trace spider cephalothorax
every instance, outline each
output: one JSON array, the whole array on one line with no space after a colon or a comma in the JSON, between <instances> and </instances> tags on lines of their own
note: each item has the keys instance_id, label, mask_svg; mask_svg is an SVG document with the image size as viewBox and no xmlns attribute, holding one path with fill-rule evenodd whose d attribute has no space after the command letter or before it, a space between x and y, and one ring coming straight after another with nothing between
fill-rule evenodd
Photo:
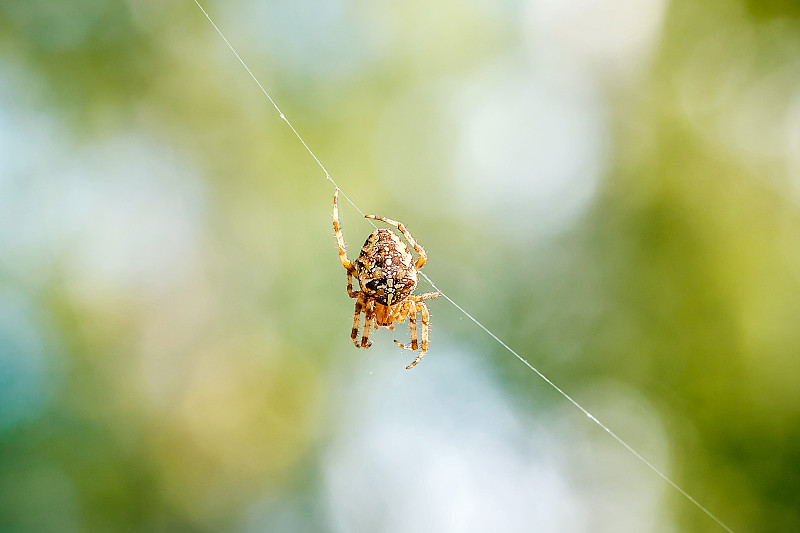
<instances>
[{"instance_id":1,"label":"spider cephalothorax","mask_svg":"<svg viewBox=\"0 0 800 533\"><path fill-rule=\"evenodd\" d=\"M389 229L376 229L366 240L355 263L348 260L338 217L338 187L334 196L333 223L338 243L341 262L347 272L347 294L356 300L351 338L357 347L369 348L372 344L368 337L371 325L394 329L394 322L402 322L409 317L411 344L407 346L395 341L402 348L414 351L418 348L416 315L419 311L422 316L422 334L420 355L406 368L414 367L427 352L430 315L424 300L439 297L439 292L412 295L417 283L417 271L423 266L427 259L424 249L417 243L405 227L397 221L374 215L366 215L367 218L380 220L397 228L420 256L416 261L399 236ZM362 313L366 316L360 345L357 337ZM360 291L354 291L352 285L353 275L358 279Z\"/></svg>"}]
</instances>

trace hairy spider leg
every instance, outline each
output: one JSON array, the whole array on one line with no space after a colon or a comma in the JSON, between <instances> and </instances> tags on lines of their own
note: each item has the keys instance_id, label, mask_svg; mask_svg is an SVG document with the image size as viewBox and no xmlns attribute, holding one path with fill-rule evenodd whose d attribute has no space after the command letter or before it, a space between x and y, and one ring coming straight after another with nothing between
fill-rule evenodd
<instances>
[{"instance_id":1,"label":"hairy spider leg","mask_svg":"<svg viewBox=\"0 0 800 533\"><path fill-rule=\"evenodd\" d=\"M411 343L409 347L396 340L394 342L403 349L414 351L418 348L418 344L416 322L417 306L415 300L409 299L404 303L403 308L400 314L396 319L399 322L403 322L407 316L409 319L409 326Z\"/></svg>"},{"instance_id":2,"label":"hairy spider leg","mask_svg":"<svg viewBox=\"0 0 800 533\"><path fill-rule=\"evenodd\" d=\"M352 282L353 274L349 271L347 271L347 290L349 297L354 298L358 298L361 293L360 291L354 291L352 287L353 283Z\"/></svg>"},{"instance_id":3,"label":"hairy spider leg","mask_svg":"<svg viewBox=\"0 0 800 533\"><path fill-rule=\"evenodd\" d=\"M364 304L363 306L364 295L361 293L359 293L356 300L354 314L352 331L351 332L351 338L355 346L359 348L359 344L357 339L359 328L360 318Z\"/></svg>"},{"instance_id":4,"label":"hairy spider leg","mask_svg":"<svg viewBox=\"0 0 800 533\"><path fill-rule=\"evenodd\" d=\"M420 295L416 295L412 296L414 300L418 302L422 300L433 299L437 298L442 294L438 291L433 292L425 293L424 293Z\"/></svg>"},{"instance_id":5,"label":"hairy spider leg","mask_svg":"<svg viewBox=\"0 0 800 533\"><path fill-rule=\"evenodd\" d=\"M334 194L333 211L333 225L339 249L339 254L342 264L349 274L355 272L355 268L352 262L346 257L346 249L343 236L341 230L338 213L338 196L339 190L337 186Z\"/></svg>"},{"instance_id":6,"label":"hairy spider leg","mask_svg":"<svg viewBox=\"0 0 800 533\"><path fill-rule=\"evenodd\" d=\"M393 331L395 323L403 323L408 316L410 312L410 308L409 303L412 300L406 299L406 300L394 306L392 311L391 318L391 325L387 328Z\"/></svg>"},{"instance_id":7,"label":"hairy spider leg","mask_svg":"<svg viewBox=\"0 0 800 533\"><path fill-rule=\"evenodd\" d=\"M418 309L420 310L422 317L422 340L420 353L417 357L406 369L410 369L413 367L423 358L427 351L428 347L429 326L430 316L426 303L420 301L418 304Z\"/></svg>"},{"instance_id":8,"label":"hairy spider leg","mask_svg":"<svg viewBox=\"0 0 800 533\"><path fill-rule=\"evenodd\" d=\"M415 263L415 267L418 271L422 267L427 260L427 255L422 246L418 244L405 226L401 223L397 221L376 215L365 215L366 218L380 220L397 228L417 252L420 256Z\"/></svg>"},{"instance_id":9,"label":"hairy spider leg","mask_svg":"<svg viewBox=\"0 0 800 533\"><path fill-rule=\"evenodd\" d=\"M371 299L364 305L365 321L364 323L362 337L360 346L363 348L368 348L373 344L369 339L370 326L374 320L374 310L375 300Z\"/></svg>"}]
</instances>

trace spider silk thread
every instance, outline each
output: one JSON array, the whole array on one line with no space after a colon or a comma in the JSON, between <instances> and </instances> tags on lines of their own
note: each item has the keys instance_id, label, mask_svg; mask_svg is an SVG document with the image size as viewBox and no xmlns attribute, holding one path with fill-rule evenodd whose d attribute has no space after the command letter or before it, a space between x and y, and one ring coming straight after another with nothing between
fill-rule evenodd
<instances>
[{"instance_id":1,"label":"spider silk thread","mask_svg":"<svg viewBox=\"0 0 800 533\"><path fill-rule=\"evenodd\" d=\"M419 271L420 275L436 290L457 309L537 375L545 382L602 429L663 480L721 527L729 533L735 533L731 528L655 466L575 400L548 378L540 371L513 349L434 284L432 280L423 272ZM325 178L333 184L354 209L364 216L365 214L347 195L337 184L321 161L314 153L235 49L198 0L193 0L225 43L278 113L280 117L288 126L325 174ZM373 226L377 227L372 220L368 220Z\"/></svg>"}]
</instances>

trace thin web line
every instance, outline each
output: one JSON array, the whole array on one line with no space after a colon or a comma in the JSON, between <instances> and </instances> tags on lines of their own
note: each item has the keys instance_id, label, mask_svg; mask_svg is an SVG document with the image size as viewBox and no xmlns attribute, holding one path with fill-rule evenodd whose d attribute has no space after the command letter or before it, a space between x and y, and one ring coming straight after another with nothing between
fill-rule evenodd
<instances>
[{"instance_id":1,"label":"thin web line","mask_svg":"<svg viewBox=\"0 0 800 533\"><path fill-rule=\"evenodd\" d=\"M631 453L676 490L717 523L729 533L734 533L730 528L688 493L669 478L615 433L548 378L469 313L438 288L424 272L419 272L434 289L439 291L441 295L490 336L512 354L589 418L604 430Z\"/></svg>"},{"instance_id":2,"label":"thin web line","mask_svg":"<svg viewBox=\"0 0 800 533\"><path fill-rule=\"evenodd\" d=\"M714 521L725 530L730 533L734 531L671 479L646 459L626 442L588 411L541 372L463 308L440 289L434 283L426 274L420 271L420 275L449 302L468 318L566 399L656 474ZM206 11L198 1L193 0L225 43L271 103L298 139L323 171L326 178L338 189L344 197L363 217L364 213L338 186L322 163L310 148L253 73Z\"/></svg>"}]
</instances>

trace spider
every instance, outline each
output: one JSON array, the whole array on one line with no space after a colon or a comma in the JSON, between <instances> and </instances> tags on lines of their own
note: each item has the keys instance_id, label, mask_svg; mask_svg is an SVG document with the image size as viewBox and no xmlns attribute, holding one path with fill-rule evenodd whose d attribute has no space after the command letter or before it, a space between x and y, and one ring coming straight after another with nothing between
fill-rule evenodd
<instances>
[{"instance_id":1,"label":"spider","mask_svg":"<svg viewBox=\"0 0 800 533\"><path fill-rule=\"evenodd\" d=\"M395 340L397 346L415 352L420 344L422 349L414 361L405 368L410 369L422 359L428 348L428 334L430 315L424 300L433 299L440 295L439 291L412 295L417 283L417 274L428 258L423 248L418 244L404 225L394 220L374 215L365 215L366 218L380 220L398 229L419 255L416 261L399 236L389 229L376 229L366 240L357 259L353 263L348 259L338 217L338 187L334 193L333 214L333 225L339 249L339 256L347 274L347 291L349 296L356 299L351 337L356 347L368 348L373 344L369 339L370 326L394 329L395 322L402 322L409 317L410 335L410 345L405 345ZM357 339L361 313L366 315L360 345ZM422 316L421 343L417 343L417 312ZM358 281L360 290L354 292L352 279L355 275Z\"/></svg>"}]
</instances>

